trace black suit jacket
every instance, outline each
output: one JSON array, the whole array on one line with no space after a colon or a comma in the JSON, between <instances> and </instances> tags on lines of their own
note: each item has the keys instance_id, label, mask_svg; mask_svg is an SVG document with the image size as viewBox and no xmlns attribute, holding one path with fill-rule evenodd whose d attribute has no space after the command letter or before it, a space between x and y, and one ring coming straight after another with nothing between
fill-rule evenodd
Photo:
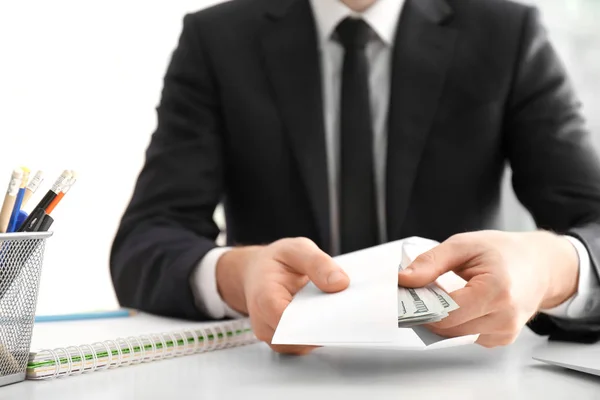
<instances>
[{"instance_id":1,"label":"black suit jacket","mask_svg":"<svg viewBox=\"0 0 600 400\"><path fill-rule=\"evenodd\" d=\"M147 149L146 161L113 244L110 265L116 293L121 304L159 314L203 320L207 316L195 306L189 278L203 256L213 248L219 231L212 217L216 204L224 201L229 245L265 244L280 238L300 236L312 238L323 250L330 250L328 194L320 65L315 24L308 0L235 0L186 16L180 40L167 71L158 112L158 126ZM415 235L442 241L455 233L495 228L503 173L506 162L512 167L514 188L519 199L532 214L540 228L575 235L588 247L596 270L600 264L600 164L590 142L574 91L532 8L501 0L406 0L394 45L389 113L386 197L389 241ZM539 334L563 332L555 322L541 315L531 325Z\"/></svg>"}]
</instances>

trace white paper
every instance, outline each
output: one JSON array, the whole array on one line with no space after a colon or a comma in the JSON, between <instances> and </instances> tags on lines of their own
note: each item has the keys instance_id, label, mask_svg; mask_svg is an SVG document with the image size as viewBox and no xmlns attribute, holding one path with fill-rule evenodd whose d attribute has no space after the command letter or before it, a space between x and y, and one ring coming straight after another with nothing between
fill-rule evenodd
<instances>
[{"instance_id":1,"label":"white paper","mask_svg":"<svg viewBox=\"0 0 600 400\"><path fill-rule=\"evenodd\" d=\"M322 292L311 283L297 294L284 312L272 340L272 344L290 344L321 345L328 343L360 343L389 342L393 340L397 326L397 273L401 255L401 242L394 242L337 257L335 261L350 277L350 286L342 292L327 294Z\"/></svg>"},{"instance_id":2,"label":"white paper","mask_svg":"<svg viewBox=\"0 0 600 400\"><path fill-rule=\"evenodd\" d=\"M311 284L299 292L284 312L272 340L272 344L308 345L337 347L370 348L401 350L419 350L441 348L474 343L479 335L472 335L449 339L442 338L418 329L398 328L397 323L398 312L397 301L397 277L398 267L402 260L402 240L334 258L350 277L350 286L344 291L333 294L323 293ZM425 251L432 243L426 239L420 243L421 238L408 238L416 247L415 251Z\"/></svg>"},{"instance_id":3,"label":"white paper","mask_svg":"<svg viewBox=\"0 0 600 400\"><path fill-rule=\"evenodd\" d=\"M329 343L325 345L328 347L335 347L354 348L365 349L372 348L388 350L425 350L427 347L415 332L409 328L397 328L397 323L394 332L393 337L389 342L369 343Z\"/></svg>"},{"instance_id":4,"label":"white paper","mask_svg":"<svg viewBox=\"0 0 600 400\"><path fill-rule=\"evenodd\" d=\"M378 349L398 351L403 350L407 351L426 350L433 350L472 344L476 341L479 335L470 335L451 338L443 338L427 331L427 336L431 337L436 336L435 340L430 342L424 342L422 336L416 333L420 328L422 330L421 334L426 332L426 328L422 327L416 327L414 328L397 328L395 336L391 342L385 343L358 343L350 344L346 343L326 344L327 347L357 348L365 349L374 348Z\"/></svg>"},{"instance_id":5,"label":"white paper","mask_svg":"<svg viewBox=\"0 0 600 400\"><path fill-rule=\"evenodd\" d=\"M31 351L39 351L43 349L51 349L59 347L76 346L120 338L135 337L166 332L176 332L186 329L195 329L219 324L219 321L205 322L198 322L157 316L144 313L139 313L131 317L52 322L42 322L34 324L31 346Z\"/></svg>"}]
</instances>

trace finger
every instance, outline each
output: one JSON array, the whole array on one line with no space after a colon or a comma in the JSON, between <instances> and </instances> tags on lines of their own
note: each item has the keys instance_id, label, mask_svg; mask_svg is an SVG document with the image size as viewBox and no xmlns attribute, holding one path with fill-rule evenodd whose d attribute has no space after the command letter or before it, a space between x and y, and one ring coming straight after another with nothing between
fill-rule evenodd
<instances>
[{"instance_id":1,"label":"finger","mask_svg":"<svg viewBox=\"0 0 600 400\"><path fill-rule=\"evenodd\" d=\"M453 326L449 328L444 328L440 326L440 323L427 324L426 327L434 333L444 337L455 337L476 334L498 334L502 333L503 328L501 325L501 319L497 314L493 313L469 321L459 325Z\"/></svg>"},{"instance_id":2,"label":"finger","mask_svg":"<svg viewBox=\"0 0 600 400\"><path fill-rule=\"evenodd\" d=\"M284 286L277 284L268 287L268 289L259 294L256 299L256 307L253 311L256 317L260 319L273 330L277 327L284 311L291 301L292 299L292 295Z\"/></svg>"},{"instance_id":3,"label":"finger","mask_svg":"<svg viewBox=\"0 0 600 400\"><path fill-rule=\"evenodd\" d=\"M473 243L469 236L463 235L458 235L450 238L439 245L417 257L409 266L398 274L398 282L400 286L409 287L422 287L434 281L441 275L451 270L460 271L465 263L474 258L481 252L481 248Z\"/></svg>"},{"instance_id":4,"label":"finger","mask_svg":"<svg viewBox=\"0 0 600 400\"><path fill-rule=\"evenodd\" d=\"M448 338L476 334L480 335L476 342L484 347L490 348L507 345L513 343L518 335L518 333L483 333L478 331L484 330L484 323L481 323L482 329L471 327L464 327L459 330L454 328L449 330L437 329L429 325L427 328L437 335ZM490 319L494 318L492 315Z\"/></svg>"},{"instance_id":5,"label":"finger","mask_svg":"<svg viewBox=\"0 0 600 400\"><path fill-rule=\"evenodd\" d=\"M447 329L440 328L439 323L434 323L427 326L431 331L445 337L454 337L475 334L513 335L518 335L522 329L524 325L510 310L506 311L491 313L481 317Z\"/></svg>"},{"instance_id":6,"label":"finger","mask_svg":"<svg viewBox=\"0 0 600 400\"><path fill-rule=\"evenodd\" d=\"M258 323L253 325L253 330L256 337L260 340L266 343L275 351L279 353L285 354L296 355L304 355L315 349L317 347L309 346L281 345L272 345L271 342L274 335L274 329L265 324Z\"/></svg>"},{"instance_id":7,"label":"finger","mask_svg":"<svg viewBox=\"0 0 600 400\"><path fill-rule=\"evenodd\" d=\"M288 345L270 345L271 349L278 353L284 354L295 355L300 356L308 354L312 351L318 347L314 346L310 346Z\"/></svg>"},{"instance_id":8,"label":"finger","mask_svg":"<svg viewBox=\"0 0 600 400\"><path fill-rule=\"evenodd\" d=\"M274 330L269 326L260 318L255 317L251 315L251 321L252 331L254 335L258 340L266 343L270 345L274 334Z\"/></svg>"},{"instance_id":9,"label":"finger","mask_svg":"<svg viewBox=\"0 0 600 400\"><path fill-rule=\"evenodd\" d=\"M487 348L491 348L501 346L505 346L513 343L516 339L517 335L507 334L492 334L488 335L480 335L476 343L482 346Z\"/></svg>"},{"instance_id":10,"label":"finger","mask_svg":"<svg viewBox=\"0 0 600 400\"><path fill-rule=\"evenodd\" d=\"M317 247L315 243L305 238L296 238L283 240L277 243L276 250L275 259L295 272L307 275L312 282L320 289L325 292L337 292L346 289L349 284L349 278L345 272L334 261L331 257Z\"/></svg>"},{"instance_id":11,"label":"finger","mask_svg":"<svg viewBox=\"0 0 600 400\"><path fill-rule=\"evenodd\" d=\"M486 274L477 276L467 283L465 287L449 294L460 308L450 313L446 318L439 322L432 324L441 329L448 329L477 319L491 313L497 311L495 301L497 295L499 290L498 285L495 284L496 280L489 274Z\"/></svg>"},{"instance_id":12,"label":"finger","mask_svg":"<svg viewBox=\"0 0 600 400\"><path fill-rule=\"evenodd\" d=\"M307 285L310 280L307 275L298 274L294 274L291 276L286 276L285 279L278 280L280 284L284 286L286 290L292 294L294 294ZM285 273L289 275L289 271L287 269L280 271L281 273Z\"/></svg>"}]
</instances>

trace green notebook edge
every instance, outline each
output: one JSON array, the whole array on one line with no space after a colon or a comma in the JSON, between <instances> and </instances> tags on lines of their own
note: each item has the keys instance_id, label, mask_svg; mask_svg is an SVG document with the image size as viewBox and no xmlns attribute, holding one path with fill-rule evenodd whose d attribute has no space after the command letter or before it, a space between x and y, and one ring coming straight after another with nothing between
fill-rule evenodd
<instances>
[{"instance_id":1,"label":"green notebook edge","mask_svg":"<svg viewBox=\"0 0 600 400\"><path fill-rule=\"evenodd\" d=\"M231 337L244 335L252 332L252 328L245 328L214 334L200 335L183 339L171 340L165 340L164 343L168 349L175 347L175 343L180 346L195 344L197 336L199 344L205 341L217 340ZM142 346L146 352L154 349L163 349L163 341L159 341L152 344L138 345L129 347L121 348L121 351L115 350L110 351L111 356L117 357L121 354L124 355L141 353ZM28 361L27 368L27 373L33 373L36 369L44 367L55 367L57 363L55 359L50 359L43 361L35 361L34 357ZM95 355L91 354L84 354L85 361L97 358L108 357L109 351L98 351ZM69 364L69 359L66 357L59 357L59 365L65 365ZM80 362L83 358L79 355L75 355L70 357L70 362ZM32 353L33 355L42 354L44 350L36 353Z\"/></svg>"}]
</instances>

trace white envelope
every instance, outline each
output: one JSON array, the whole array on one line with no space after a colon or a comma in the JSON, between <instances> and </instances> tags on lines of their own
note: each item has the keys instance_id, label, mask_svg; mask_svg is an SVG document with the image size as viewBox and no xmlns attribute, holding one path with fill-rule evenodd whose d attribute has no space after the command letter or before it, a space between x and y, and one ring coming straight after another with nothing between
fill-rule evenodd
<instances>
[{"instance_id":1,"label":"white envelope","mask_svg":"<svg viewBox=\"0 0 600 400\"><path fill-rule=\"evenodd\" d=\"M398 328L397 323L398 314L397 303L397 279L398 267L402 261L403 243L410 245L409 256L414 258L438 243L425 239L412 237L336 257L336 262L343 268L350 278L350 286L342 292L330 294L323 293L317 287L310 283L297 294L284 312L272 340L274 344L327 346L361 348L382 348L398 350L418 350L440 348L474 343L479 335L472 335L449 339L441 338L422 327L406 328ZM457 280L451 278L455 286Z\"/></svg>"}]
</instances>

